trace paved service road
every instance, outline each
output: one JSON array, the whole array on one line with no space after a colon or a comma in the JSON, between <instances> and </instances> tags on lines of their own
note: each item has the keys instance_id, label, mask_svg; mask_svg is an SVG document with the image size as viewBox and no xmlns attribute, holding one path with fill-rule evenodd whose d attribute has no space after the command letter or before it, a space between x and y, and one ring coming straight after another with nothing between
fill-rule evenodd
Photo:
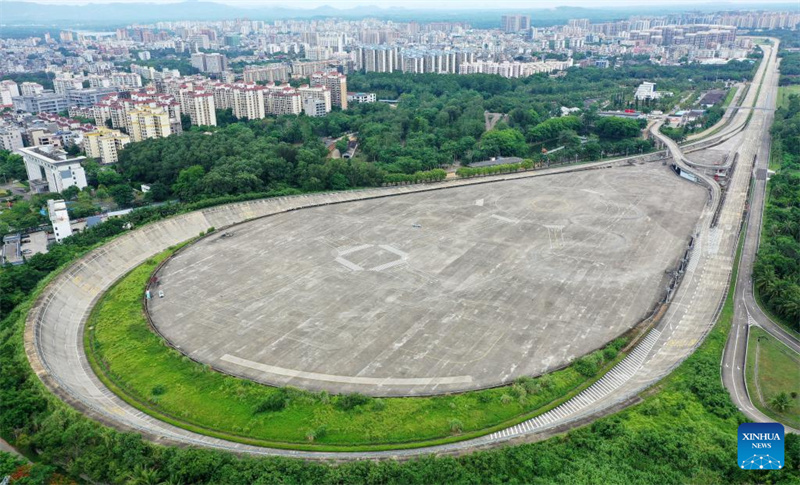
<instances>
[{"instance_id":1,"label":"paved service road","mask_svg":"<svg viewBox=\"0 0 800 485\"><path fill-rule=\"evenodd\" d=\"M739 141L739 158L723 199L712 183L709 198L696 227L693 242L685 260L682 281L672 295L671 304L658 325L609 375L579 395L544 415L503 432L453 444L409 450L355 453L299 452L250 446L201 435L161 422L133 408L102 385L90 369L83 351L82 329L94 302L113 282L146 259L174 244L187 240L210 227L222 228L242 221L299 208L429 190L492 180L502 181L532 175L516 174L473 181L459 180L447 183L262 200L205 209L148 225L124 235L83 257L51 282L29 312L25 332L26 352L35 372L52 391L80 410L99 420L122 429L138 431L156 442L186 444L261 455L277 455L315 459L358 459L405 456L458 451L493 445L518 436L533 434L597 416L623 405L668 374L696 349L716 320L727 292L753 168L754 151L760 147L768 110L752 110L754 121L733 135L723 128L729 142ZM767 47L760 71L769 73L766 79L774 84L775 54ZM607 162L541 172L536 174L598 169L620 162ZM755 82L742 105L754 107ZM681 169L688 167L680 150L672 151ZM699 162L704 153L694 146L690 156ZM764 88L758 97L761 102L775 93ZM704 147L714 145L716 136L699 142Z\"/></svg>"}]
</instances>

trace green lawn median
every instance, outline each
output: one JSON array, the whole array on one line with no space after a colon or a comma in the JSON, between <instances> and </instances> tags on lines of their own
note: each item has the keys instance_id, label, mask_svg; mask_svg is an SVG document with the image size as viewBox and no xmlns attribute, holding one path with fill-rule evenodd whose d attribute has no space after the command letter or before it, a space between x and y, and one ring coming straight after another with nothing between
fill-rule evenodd
<instances>
[{"instance_id":1,"label":"green lawn median","mask_svg":"<svg viewBox=\"0 0 800 485\"><path fill-rule=\"evenodd\" d=\"M800 430L800 359L800 355L758 327L752 327L749 334L746 376L749 395L752 401L762 412L779 422Z\"/></svg>"}]
</instances>

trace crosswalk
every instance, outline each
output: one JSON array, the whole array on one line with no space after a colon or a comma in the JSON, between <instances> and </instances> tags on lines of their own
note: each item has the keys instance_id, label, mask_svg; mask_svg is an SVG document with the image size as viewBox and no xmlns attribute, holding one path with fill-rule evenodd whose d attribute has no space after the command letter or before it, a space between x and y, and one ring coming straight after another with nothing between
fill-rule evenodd
<instances>
[{"instance_id":1,"label":"crosswalk","mask_svg":"<svg viewBox=\"0 0 800 485\"><path fill-rule=\"evenodd\" d=\"M653 329L635 348L632 352L600 379L582 392L560 405L536 417L516 425L489 435L489 440L501 440L528 433L557 424L567 418L576 417L583 409L610 394L631 378L642 365L661 334L659 330Z\"/></svg>"}]
</instances>

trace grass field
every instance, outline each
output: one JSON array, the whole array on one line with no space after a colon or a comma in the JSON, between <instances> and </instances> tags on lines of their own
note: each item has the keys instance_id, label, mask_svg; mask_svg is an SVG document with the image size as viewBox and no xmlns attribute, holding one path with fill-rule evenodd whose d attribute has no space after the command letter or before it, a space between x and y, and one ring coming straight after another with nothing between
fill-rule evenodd
<instances>
[{"instance_id":1,"label":"grass field","mask_svg":"<svg viewBox=\"0 0 800 485\"><path fill-rule=\"evenodd\" d=\"M777 106L779 108L788 105L788 99L791 94L800 95L800 85L790 85L788 86L783 86L779 87L779 91L778 95Z\"/></svg>"},{"instance_id":2,"label":"grass field","mask_svg":"<svg viewBox=\"0 0 800 485\"><path fill-rule=\"evenodd\" d=\"M614 341L606 352L598 351L583 359L594 360L600 369L591 379L570 367L536 379L526 379L509 386L465 393L430 397L373 399L362 396L346 397L271 387L218 373L189 359L170 347L148 327L141 303L144 286L153 270L170 253L163 253L134 270L113 287L99 302L89 319L85 339L89 360L103 382L134 406L165 421L202 433L254 444L307 449L355 449L422 445L463 439L487 433L546 411L586 387L625 355L617 350L625 344L624 338Z\"/></svg>"},{"instance_id":3,"label":"grass field","mask_svg":"<svg viewBox=\"0 0 800 485\"><path fill-rule=\"evenodd\" d=\"M738 87L733 87L729 89L727 94L723 102L722 107L724 109L726 109L730 104L732 102L735 95L738 91ZM743 86L742 89L744 89Z\"/></svg>"},{"instance_id":4,"label":"grass field","mask_svg":"<svg viewBox=\"0 0 800 485\"><path fill-rule=\"evenodd\" d=\"M772 398L782 392L800 394L800 356L758 327L752 327L748 342L747 371L746 375L749 393L752 401L761 411L778 421L798 429L800 425L800 397L791 398L790 405L785 411L780 412L769 405Z\"/></svg>"}]
</instances>

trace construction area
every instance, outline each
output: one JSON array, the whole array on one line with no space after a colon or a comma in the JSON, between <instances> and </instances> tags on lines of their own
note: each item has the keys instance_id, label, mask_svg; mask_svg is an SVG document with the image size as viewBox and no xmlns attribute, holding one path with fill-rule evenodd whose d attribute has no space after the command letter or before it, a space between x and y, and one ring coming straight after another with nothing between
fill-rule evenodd
<instances>
[{"instance_id":1,"label":"construction area","mask_svg":"<svg viewBox=\"0 0 800 485\"><path fill-rule=\"evenodd\" d=\"M666 166L658 163L504 181L330 205L277 214L221 230L182 250L160 269L148 308L154 327L181 352L218 370L270 384L333 392L356 392L379 396L425 395L489 387L559 368L624 333L646 317L664 296L674 269L679 266L707 198L706 189L674 176Z\"/></svg>"}]
</instances>

